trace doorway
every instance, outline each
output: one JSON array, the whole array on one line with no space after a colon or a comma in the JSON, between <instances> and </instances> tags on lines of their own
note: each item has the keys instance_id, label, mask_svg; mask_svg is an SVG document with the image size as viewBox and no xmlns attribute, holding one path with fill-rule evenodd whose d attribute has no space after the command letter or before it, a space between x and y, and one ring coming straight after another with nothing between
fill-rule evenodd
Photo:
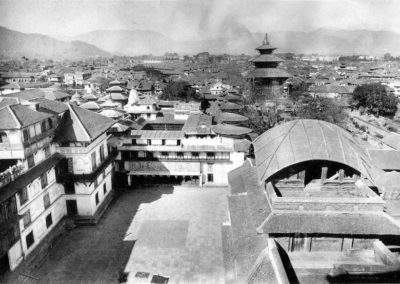
<instances>
[{"instance_id":1,"label":"doorway","mask_svg":"<svg viewBox=\"0 0 400 284\"><path fill-rule=\"evenodd\" d=\"M66 200L66 202L67 212L68 216L76 216L78 214L77 205L77 201L75 200Z\"/></svg>"}]
</instances>

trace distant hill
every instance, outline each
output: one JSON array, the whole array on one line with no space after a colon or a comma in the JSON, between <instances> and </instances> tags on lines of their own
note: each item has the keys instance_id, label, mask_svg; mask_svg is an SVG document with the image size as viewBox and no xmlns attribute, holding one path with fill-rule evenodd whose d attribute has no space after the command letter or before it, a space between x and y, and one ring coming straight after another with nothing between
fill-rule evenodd
<instances>
[{"instance_id":1,"label":"distant hill","mask_svg":"<svg viewBox=\"0 0 400 284\"><path fill-rule=\"evenodd\" d=\"M15 31L2 27L0 27L0 55L8 57L18 57L25 56L29 58L33 58L76 59L98 56L110 56L110 53L102 50L93 45L84 42L78 41L65 42L40 34L28 34Z\"/></svg>"},{"instance_id":2,"label":"distant hill","mask_svg":"<svg viewBox=\"0 0 400 284\"><path fill-rule=\"evenodd\" d=\"M224 37L206 40L190 41L175 41L159 32L135 30L129 31L124 30L108 31L104 31L100 30L80 35L74 38L97 46L102 49L115 53L127 55L135 55L146 54L161 55L167 52L172 52L187 53L191 54L206 51L219 54L225 53L234 54L254 54L254 50L262 41L265 34L257 33L251 33L243 29L238 29L236 33L232 32L226 33ZM386 31L352 30L348 31L329 29L319 29L310 32L288 31L278 31L269 33L270 37L271 43L278 48L278 52L289 52L311 54L309 53L332 54L366 54L379 55L389 52L395 55L400 55L400 35L396 33Z\"/></svg>"}]
</instances>

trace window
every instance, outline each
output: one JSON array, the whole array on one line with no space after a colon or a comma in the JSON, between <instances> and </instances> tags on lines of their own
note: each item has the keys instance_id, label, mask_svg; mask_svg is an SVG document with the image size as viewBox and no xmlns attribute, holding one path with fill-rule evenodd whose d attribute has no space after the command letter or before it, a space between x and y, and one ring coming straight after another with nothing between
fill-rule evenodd
<instances>
[{"instance_id":1,"label":"window","mask_svg":"<svg viewBox=\"0 0 400 284\"><path fill-rule=\"evenodd\" d=\"M41 126L41 131L42 133L46 132L46 121L42 121Z\"/></svg>"},{"instance_id":2,"label":"window","mask_svg":"<svg viewBox=\"0 0 400 284\"><path fill-rule=\"evenodd\" d=\"M136 139L132 139L132 145L136 145Z\"/></svg>"},{"instance_id":3,"label":"window","mask_svg":"<svg viewBox=\"0 0 400 284\"><path fill-rule=\"evenodd\" d=\"M151 152L146 152L146 157L150 159L154 158L153 157L153 153Z\"/></svg>"},{"instance_id":4,"label":"window","mask_svg":"<svg viewBox=\"0 0 400 284\"><path fill-rule=\"evenodd\" d=\"M99 201L99 198L98 193L96 193L95 198L96 205L98 205Z\"/></svg>"},{"instance_id":5,"label":"window","mask_svg":"<svg viewBox=\"0 0 400 284\"><path fill-rule=\"evenodd\" d=\"M213 182L213 174L208 174L207 177L208 182Z\"/></svg>"},{"instance_id":6,"label":"window","mask_svg":"<svg viewBox=\"0 0 400 284\"><path fill-rule=\"evenodd\" d=\"M49 118L48 121L48 125L49 129L53 128L53 123L51 118Z\"/></svg>"},{"instance_id":7,"label":"window","mask_svg":"<svg viewBox=\"0 0 400 284\"><path fill-rule=\"evenodd\" d=\"M208 172L212 172L213 170L213 164L209 163L207 164L208 166Z\"/></svg>"},{"instance_id":8,"label":"window","mask_svg":"<svg viewBox=\"0 0 400 284\"><path fill-rule=\"evenodd\" d=\"M46 159L51 155L50 146L47 146L44 148L45 156Z\"/></svg>"},{"instance_id":9,"label":"window","mask_svg":"<svg viewBox=\"0 0 400 284\"><path fill-rule=\"evenodd\" d=\"M35 156L31 155L27 158L28 164L28 168L30 168L34 166L34 157Z\"/></svg>"},{"instance_id":10,"label":"window","mask_svg":"<svg viewBox=\"0 0 400 284\"><path fill-rule=\"evenodd\" d=\"M94 182L94 188L97 188L98 186L98 182L97 177Z\"/></svg>"},{"instance_id":11,"label":"window","mask_svg":"<svg viewBox=\"0 0 400 284\"><path fill-rule=\"evenodd\" d=\"M214 153L212 152L207 152L207 159L214 159L215 157Z\"/></svg>"},{"instance_id":12,"label":"window","mask_svg":"<svg viewBox=\"0 0 400 284\"><path fill-rule=\"evenodd\" d=\"M21 206L27 202L28 200L28 196L27 187L24 187L19 194Z\"/></svg>"},{"instance_id":13,"label":"window","mask_svg":"<svg viewBox=\"0 0 400 284\"><path fill-rule=\"evenodd\" d=\"M182 152L177 152L177 157L179 158L183 158L184 157L184 153Z\"/></svg>"},{"instance_id":14,"label":"window","mask_svg":"<svg viewBox=\"0 0 400 284\"><path fill-rule=\"evenodd\" d=\"M4 132L0 132L0 143L4 143L8 142L8 138L6 133Z\"/></svg>"},{"instance_id":15,"label":"window","mask_svg":"<svg viewBox=\"0 0 400 284\"><path fill-rule=\"evenodd\" d=\"M151 139L147 139L147 145L151 145Z\"/></svg>"},{"instance_id":16,"label":"window","mask_svg":"<svg viewBox=\"0 0 400 284\"><path fill-rule=\"evenodd\" d=\"M107 192L107 187L105 182L103 185L103 190L104 196Z\"/></svg>"},{"instance_id":17,"label":"window","mask_svg":"<svg viewBox=\"0 0 400 284\"><path fill-rule=\"evenodd\" d=\"M162 139L162 145L165 145L166 144L166 140L164 139Z\"/></svg>"},{"instance_id":18,"label":"window","mask_svg":"<svg viewBox=\"0 0 400 284\"><path fill-rule=\"evenodd\" d=\"M46 216L46 227L48 228L52 225L53 221L52 222L52 217L51 212L50 214Z\"/></svg>"},{"instance_id":19,"label":"window","mask_svg":"<svg viewBox=\"0 0 400 284\"><path fill-rule=\"evenodd\" d=\"M23 137L24 141L28 141L30 137L29 134L29 130L28 129L24 129L23 132Z\"/></svg>"},{"instance_id":20,"label":"window","mask_svg":"<svg viewBox=\"0 0 400 284\"><path fill-rule=\"evenodd\" d=\"M181 139L177 140L177 145L181 145L181 140L179 140Z\"/></svg>"},{"instance_id":21,"label":"window","mask_svg":"<svg viewBox=\"0 0 400 284\"><path fill-rule=\"evenodd\" d=\"M65 193L68 194L75 194L75 192L74 183L72 182L67 182L67 184L66 182L64 186L65 190Z\"/></svg>"},{"instance_id":22,"label":"window","mask_svg":"<svg viewBox=\"0 0 400 284\"><path fill-rule=\"evenodd\" d=\"M161 156L164 157L168 157L168 152L161 152Z\"/></svg>"},{"instance_id":23,"label":"window","mask_svg":"<svg viewBox=\"0 0 400 284\"><path fill-rule=\"evenodd\" d=\"M198 158L199 157L199 153L197 152L192 152L192 157L194 158Z\"/></svg>"},{"instance_id":24,"label":"window","mask_svg":"<svg viewBox=\"0 0 400 284\"><path fill-rule=\"evenodd\" d=\"M147 118L150 118L151 116L151 114L147 114Z\"/></svg>"},{"instance_id":25,"label":"window","mask_svg":"<svg viewBox=\"0 0 400 284\"><path fill-rule=\"evenodd\" d=\"M96 168L96 152L93 152L91 155L92 170L93 172Z\"/></svg>"},{"instance_id":26,"label":"window","mask_svg":"<svg viewBox=\"0 0 400 284\"><path fill-rule=\"evenodd\" d=\"M31 232L27 235L26 236L26 244L27 248L29 248L33 245L34 241L33 231Z\"/></svg>"},{"instance_id":27,"label":"window","mask_svg":"<svg viewBox=\"0 0 400 284\"><path fill-rule=\"evenodd\" d=\"M101 145L100 148L100 161L103 162L104 160L104 145Z\"/></svg>"},{"instance_id":28,"label":"window","mask_svg":"<svg viewBox=\"0 0 400 284\"><path fill-rule=\"evenodd\" d=\"M41 185L42 189L46 188L48 184L47 173L46 171L45 173L43 173L40 177Z\"/></svg>"},{"instance_id":29,"label":"window","mask_svg":"<svg viewBox=\"0 0 400 284\"><path fill-rule=\"evenodd\" d=\"M23 220L24 228L26 228L31 222L31 216L29 208L24 214L23 216Z\"/></svg>"},{"instance_id":30,"label":"window","mask_svg":"<svg viewBox=\"0 0 400 284\"><path fill-rule=\"evenodd\" d=\"M50 206L50 202L49 193L47 193L43 196L44 208L46 209Z\"/></svg>"}]
</instances>

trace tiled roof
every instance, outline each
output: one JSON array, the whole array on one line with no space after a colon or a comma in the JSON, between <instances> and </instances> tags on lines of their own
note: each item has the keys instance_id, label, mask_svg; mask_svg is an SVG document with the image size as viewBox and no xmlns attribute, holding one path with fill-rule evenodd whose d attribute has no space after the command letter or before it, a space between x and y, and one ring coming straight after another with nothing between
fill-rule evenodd
<instances>
[{"instance_id":1,"label":"tiled roof","mask_svg":"<svg viewBox=\"0 0 400 284\"><path fill-rule=\"evenodd\" d=\"M285 71L277 68L256 68L249 73L248 77L253 78L288 78L292 77L292 75Z\"/></svg>"},{"instance_id":2,"label":"tiled roof","mask_svg":"<svg viewBox=\"0 0 400 284\"><path fill-rule=\"evenodd\" d=\"M1 97L0 98L0 108L1 108L8 105L18 104L19 102L18 98Z\"/></svg>"},{"instance_id":3,"label":"tiled roof","mask_svg":"<svg viewBox=\"0 0 400 284\"><path fill-rule=\"evenodd\" d=\"M32 102L38 102L39 104L39 111L48 112L56 114L59 114L64 112L68 110L68 108L66 104L61 102L56 101L47 99L45 98L40 98L32 100Z\"/></svg>"},{"instance_id":4,"label":"tiled roof","mask_svg":"<svg viewBox=\"0 0 400 284\"><path fill-rule=\"evenodd\" d=\"M183 137L183 132L181 131L172 131L150 130L132 130L129 136L141 139L179 139Z\"/></svg>"},{"instance_id":5,"label":"tiled roof","mask_svg":"<svg viewBox=\"0 0 400 284\"><path fill-rule=\"evenodd\" d=\"M42 121L53 116L50 114L33 110L26 106L19 104L17 105L13 105L9 106L15 116L22 127L23 127L37 123Z\"/></svg>"},{"instance_id":6,"label":"tiled roof","mask_svg":"<svg viewBox=\"0 0 400 284\"><path fill-rule=\"evenodd\" d=\"M400 170L400 151L396 150L377 150L369 149L368 152L374 165L383 170Z\"/></svg>"},{"instance_id":7,"label":"tiled roof","mask_svg":"<svg viewBox=\"0 0 400 284\"><path fill-rule=\"evenodd\" d=\"M128 99L128 97L120 93L111 93L110 96L111 100L127 101Z\"/></svg>"},{"instance_id":8,"label":"tiled roof","mask_svg":"<svg viewBox=\"0 0 400 284\"><path fill-rule=\"evenodd\" d=\"M245 127L241 127L232 125L224 124L218 124L216 125L212 125L211 127L214 132L221 135L225 135L230 136L230 135L239 136L247 134L253 131L250 129Z\"/></svg>"},{"instance_id":9,"label":"tiled roof","mask_svg":"<svg viewBox=\"0 0 400 284\"><path fill-rule=\"evenodd\" d=\"M220 123L239 122L244 122L248 120L248 118L244 116L235 113L225 112L219 112L217 116L217 121Z\"/></svg>"},{"instance_id":10,"label":"tiled roof","mask_svg":"<svg viewBox=\"0 0 400 284\"><path fill-rule=\"evenodd\" d=\"M123 89L119 86L113 86L107 89L106 88L106 92L123 92Z\"/></svg>"},{"instance_id":11,"label":"tiled roof","mask_svg":"<svg viewBox=\"0 0 400 284\"><path fill-rule=\"evenodd\" d=\"M98 110L102 108L97 104L97 103L93 101L90 101L80 105L80 107L85 109L92 110Z\"/></svg>"},{"instance_id":12,"label":"tiled roof","mask_svg":"<svg viewBox=\"0 0 400 284\"><path fill-rule=\"evenodd\" d=\"M72 104L67 104L69 111L65 116L64 114L63 120L59 128L60 129L56 136L58 141L63 142L72 142L76 141L83 142L90 142L94 140L102 134L106 132L115 122L114 120L96 113L79 107Z\"/></svg>"},{"instance_id":13,"label":"tiled roof","mask_svg":"<svg viewBox=\"0 0 400 284\"><path fill-rule=\"evenodd\" d=\"M23 88L18 84L19 83L13 82L12 83L5 85L1 87L0 86L0 90L11 89L19 89Z\"/></svg>"},{"instance_id":14,"label":"tiled roof","mask_svg":"<svg viewBox=\"0 0 400 284\"><path fill-rule=\"evenodd\" d=\"M382 140L384 143L397 150L400 150L400 135L396 133L392 132L391 133L384 137Z\"/></svg>"},{"instance_id":15,"label":"tiled roof","mask_svg":"<svg viewBox=\"0 0 400 284\"><path fill-rule=\"evenodd\" d=\"M18 121L14 115L13 115L12 111L9 106L6 106L0 109L0 130L13 129L19 129L20 127L20 125Z\"/></svg>"},{"instance_id":16,"label":"tiled roof","mask_svg":"<svg viewBox=\"0 0 400 284\"><path fill-rule=\"evenodd\" d=\"M393 235L400 235L400 226L396 221L384 213L348 213L326 212L321 212L277 211L267 218L261 229L264 233L271 234L291 234L295 233L306 234L323 234L346 235L366 235L370 236Z\"/></svg>"},{"instance_id":17,"label":"tiled roof","mask_svg":"<svg viewBox=\"0 0 400 284\"><path fill-rule=\"evenodd\" d=\"M262 54L251 60L254 62L279 62L283 61L282 59L272 54Z\"/></svg>"}]
</instances>

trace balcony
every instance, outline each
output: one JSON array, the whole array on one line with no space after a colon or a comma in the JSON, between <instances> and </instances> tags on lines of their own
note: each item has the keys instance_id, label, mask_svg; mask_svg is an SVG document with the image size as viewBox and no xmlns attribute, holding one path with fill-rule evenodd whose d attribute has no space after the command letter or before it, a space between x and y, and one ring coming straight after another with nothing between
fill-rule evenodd
<instances>
[{"instance_id":1,"label":"balcony","mask_svg":"<svg viewBox=\"0 0 400 284\"><path fill-rule=\"evenodd\" d=\"M216 156L211 157L211 156L204 157L197 156L199 157L190 157L180 156L182 157L176 156L161 156L159 157L128 157L126 160L125 157L122 157L122 160L127 161L125 160L134 161L196 161L200 162L215 161L230 161L230 157L214 157Z\"/></svg>"},{"instance_id":2,"label":"balcony","mask_svg":"<svg viewBox=\"0 0 400 284\"><path fill-rule=\"evenodd\" d=\"M59 175L59 179L63 182L69 181L73 182L78 181L88 181L90 182L96 180L97 178L107 167L116 157L118 153L117 151L112 151L111 153L110 151L108 156L92 173L88 174L80 174L66 173L62 173Z\"/></svg>"},{"instance_id":3,"label":"balcony","mask_svg":"<svg viewBox=\"0 0 400 284\"><path fill-rule=\"evenodd\" d=\"M53 135L55 131L55 128L52 128L40 134L28 139L28 140L23 141L23 145L26 147L30 146L31 144L39 142L41 140L45 139L45 138Z\"/></svg>"},{"instance_id":4,"label":"balcony","mask_svg":"<svg viewBox=\"0 0 400 284\"><path fill-rule=\"evenodd\" d=\"M23 174L24 172L24 168L22 163L20 164L18 164L11 166L6 170L0 173L0 188L1 188L13 181L19 176Z\"/></svg>"}]
</instances>

